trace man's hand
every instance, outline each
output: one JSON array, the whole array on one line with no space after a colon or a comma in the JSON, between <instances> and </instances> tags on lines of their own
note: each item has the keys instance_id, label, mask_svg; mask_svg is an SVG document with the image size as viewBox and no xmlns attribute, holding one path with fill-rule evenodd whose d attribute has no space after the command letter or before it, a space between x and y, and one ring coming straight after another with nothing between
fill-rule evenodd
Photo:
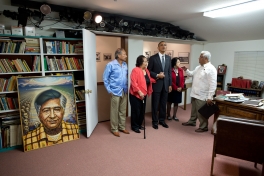
<instances>
[{"instance_id":1,"label":"man's hand","mask_svg":"<svg viewBox=\"0 0 264 176\"><path fill-rule=\"evenodd\" d=\"M181 67L185 72L187 69L184 65L183 67Z\"/></svg>"},{"instance_id":2,"label":"man's hand","mask_svg":"<svg viewBox=\"0 0 264 176\"><path fill-rule=\"evenodd\" d=\"M160 72L157 76L159 79L163 79L165 77L164 72Z\"/></svg>"},{"instance_id":3,"label":"man's hand","mask_svg":"<svg viewBox=\"0 0 264 176\"><path fill-rule=\"evenodd\" d=\"M169 86L169 92L173 91L172 90L172 86Z\"/></svg>"},{"instance_id":4,"label":"man's hand","mask_svg":"<svg viewBox=\"0 0 264 176\"><path fill-rule=\"evenodd\" d=\"M207 105L213 105L213 101L211 99L207 99Z\"/></svg>"}]
</instances>

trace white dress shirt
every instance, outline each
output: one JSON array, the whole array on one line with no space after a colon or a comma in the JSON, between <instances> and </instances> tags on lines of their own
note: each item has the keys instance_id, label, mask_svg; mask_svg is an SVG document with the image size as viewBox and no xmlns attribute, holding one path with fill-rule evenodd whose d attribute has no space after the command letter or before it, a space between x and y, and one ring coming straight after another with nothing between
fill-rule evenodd
<instances>
[{"instance_id":1,"label":"white dress shirt","mask_svg":"<svg viewBox=\"0 0 264 176\"><path fill-rule=\"evenodd\" d=\"M197 99L204 101L208 100L206 99L211 99L212 101L217 85L217 72L215 67L209 62L208 63L203 65L203 66L200 65L195 68L195 70L191 71L187 69L186 72L187 75L193 77L192 88L192 90L190 96Z\"/></svg>"}]
</instances>

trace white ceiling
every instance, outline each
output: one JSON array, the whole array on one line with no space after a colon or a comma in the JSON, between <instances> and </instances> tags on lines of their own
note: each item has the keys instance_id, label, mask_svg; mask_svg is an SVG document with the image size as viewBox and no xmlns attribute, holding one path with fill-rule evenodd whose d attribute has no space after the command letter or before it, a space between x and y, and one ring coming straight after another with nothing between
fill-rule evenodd
<instances>
[{"instance_id":1,"label":"white ceiling","mask_svg":"<svg viewBox=\"0 0 264 176\"><path fill-rule=\"evenodd\" d=\"M203 17L203 12L206 11L241 3L250 0L115 0L48 0L47 3L90 10L127 16L164 22L168 22L176 26L180 26L180 28L195 33L195 37L211 42L221 42L234 41L253 40L264 39L264 9L257 11L231 17L219 18L214 18Z\"/></svg>"}]
</instances>

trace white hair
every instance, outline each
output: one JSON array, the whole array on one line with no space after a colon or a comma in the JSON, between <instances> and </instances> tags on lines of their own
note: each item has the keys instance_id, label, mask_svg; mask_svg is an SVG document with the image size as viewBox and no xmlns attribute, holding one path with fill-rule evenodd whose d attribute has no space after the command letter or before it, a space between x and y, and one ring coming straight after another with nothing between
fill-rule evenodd
<instances>
[{"instance_id":1,"label":"white hair","mask_svg":"<svg viewBox=\"0 0 264 176\"><path fill-rule=\"evenodd\" d=\"M203 51L200 53L204 56L202 57L206 57L208 60L209 62L211 59L211 53L208 51Z\"/></svg>"}]
</instances>

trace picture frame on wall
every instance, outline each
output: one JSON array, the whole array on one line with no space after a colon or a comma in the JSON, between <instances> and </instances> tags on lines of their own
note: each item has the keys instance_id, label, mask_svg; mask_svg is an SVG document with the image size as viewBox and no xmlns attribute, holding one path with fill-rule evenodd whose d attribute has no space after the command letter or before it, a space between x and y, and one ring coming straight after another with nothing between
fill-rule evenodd
<instances>
[{"instance_id":1,"label":"picture frame on wall","mask_svg":"<svg viewBox=\"0 0 264 176\"><path fill-rule=\"evenodd\" d=\"M59 144L77 139L79 139L79 129L75 98L74 86L73 82L72 75L63 75L59 76L31 77L17 77L18 97L21 121L24 151L29 151Z\"/></svg>"},{"instance_id":2,"label":"picture frame on wall","mask_svg":"<svg viewBox=\"0 0 264 176\"><path fill-rule=\"evenodd\" d=\"M175 51L171 50L168 50L164 53L167 55L171 57L172 59L173 57L173 52Z\"/></svg>"},{"instance_id":3,"label":"picture frame on wall","mask_svg":"<svg viewBox=\"0 0 264 176\"><path fill-rule=\"evenodd\" d=\"M112 54L110 53L104 53L103 56L104 60L107 61L111 61L112 59Z\"/></svg>"},{"instance_id":4,"label":"picture frame on wall","mask_svg":"<svg viewBox=\"0 0 264 176\"><path fill-rule=\"evenodd\" d=\"M219 65L217 70L217 74L222 74L222 75L226 73L227 67L228 66L220 65Z\"/></svg>"},{"instance_id":5,"label":"picture frame on wall","mask_svg":"<svg viewBox=\"0 0 264 176\"><path fill-rule=\"evenodd\" d=\"M151 51L145 51L144 54L147 60L149 61L149 59L151 55Z\"/></svg>"},{"instance_id":6,"label":"picture frame on wall","mask_svg":"<svg viewBox=\"0 0 264 176\"><path fill-rule=\"evenodd\" d=\"M189 52L179 52L178 55L179 58L181 63L184 64L189 64Z\"/></svg>"},{"instance_id":7,"label":"picture frame on wall","mask_svg":"<svg viewBox=\"0 0 264 176\"><path fill-rule=\"evenodd\" d=\"M102 61L100 59L100 52L96 52L96 61L98 62Z\"/></svg>"}]
</instances>

